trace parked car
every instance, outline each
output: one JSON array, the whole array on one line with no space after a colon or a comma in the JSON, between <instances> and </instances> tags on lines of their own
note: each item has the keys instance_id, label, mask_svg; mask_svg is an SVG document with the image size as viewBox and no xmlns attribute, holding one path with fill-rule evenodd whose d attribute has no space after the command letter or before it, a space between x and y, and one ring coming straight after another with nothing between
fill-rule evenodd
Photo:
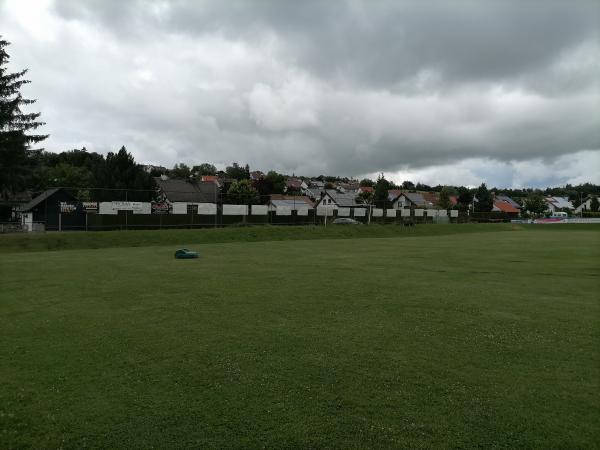
<instances>
[{"instance_id":1,"label":"parked car","mask_svg":"<svg viewBox=\"0 0 600 450\"><path fill-rule=\"evenodd\" d=\"M351 218L338 218L333 221L333 224L354 225L361 225L361 222Z\"/></svg>"}]
</instances>

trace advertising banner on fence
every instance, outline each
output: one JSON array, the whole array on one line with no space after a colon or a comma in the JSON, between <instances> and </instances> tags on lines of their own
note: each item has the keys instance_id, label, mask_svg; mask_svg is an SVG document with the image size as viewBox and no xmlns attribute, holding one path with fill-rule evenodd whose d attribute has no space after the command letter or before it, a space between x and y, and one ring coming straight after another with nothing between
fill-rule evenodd
<instances>
[{"instance_id":1,"label":"advertising banner on fence","mask_svg":"<svg viewBox=\"0 0 600 450\"><path fill-rule=\"evenodd\" d=\"M60 202L59 204L60 208L60 212L64 214L74 213L77 212L78 208L78 204L76 203L64 202Z\"/></svg>"},{"instance_id":2,"label":"advertising banner on fence","mask_svg":"<svg viewBox=\"0 0 600 450\"><path fill-rule=\"evenodd\" d=\"M140 210L144 207L143 206L142 202L120 201L113 201L112 204L112 209L117 210L122 210L133 211Z\"/></svg>"},{"instance_id":3,"label":"advertising banner on fence","mask_svg":"<svg viewBox=\"0 0 600 450\"><path fill-rule=\"evenodd\" d=\"M267 215L268 213L268 207L265 205L252 205L251 208L251 214L254 215Z\"/></svg>"},{"instance_id":4,"label":"advertising banner on fence","mask_svg":"<svg viewBox=\"0 0 600 450\"><path fill-rule=\"evenodd\" d=\"M82 207L82 210L87 213L97 213L98 211L98 203L96 202L83 202L81 203Z\"/></svg>"},{"instance_id":5,"label":"advertising banner on fence","mask_svg":"<svg viewBox=\"0 0 600 450\"><path fill-rule=\"evenodd\" d=\"M151 204L151 213L154 214L169 214L170 212L170 204L166 202L156 202Z\"/></svg>"},{"instance_id":6,"label":"advertising banner on fence","mask_svg":"<svg viewBox=\"0 0 600 450\"><path fill-rule=\"evenodd\" d=\"M198 209L197 213L200 215L216 215L217 211L217 205L214 203L199 203L198 205Z\"/></svg>"}]
</instances>

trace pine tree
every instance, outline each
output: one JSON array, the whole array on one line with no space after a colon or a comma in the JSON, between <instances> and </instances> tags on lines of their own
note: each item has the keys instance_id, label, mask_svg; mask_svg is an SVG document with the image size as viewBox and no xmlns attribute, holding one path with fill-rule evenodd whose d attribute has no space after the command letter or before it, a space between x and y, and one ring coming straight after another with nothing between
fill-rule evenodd
<instances>
[{"instance_id":1,"label":"pine tree","mask_svg":"<svg viewBox=\"0 0 600 450\"><path fill-rule=\"evenodd\" d=\"M493 199L491 194L484 183L477 189L475 207L475 211L480 212L490 212L493 207Z\"/></svg>"},{"instance_id":2,"label":"pine tree","mask_svg":"<svg viewBox=\"0 0 600 450\"><path fill-rule=\"evenodd\" d=\"M48 137L47 135L33 134L27 134L45 124L37 120L41 113L24 113L21 108L25 105L30 105L36 101L23 98L20 92L21 87L31 81L23 79L28 69L13 73L9 73L7 67L10 58L5 48L11 44L0 37L0 197L5 197L12 193L24 189L32 172L32 161L30 157L31 145L42 141Z\"/></svg>"},{"instance_id":3,"label":"pine tree","mask_svg":"<svg viewBox=\"0 0 600 450\"><path fill-rule=\"evenodd\" d=\"M387 207L388 199L388 192L391 187L389 183L384 177L382 173L378 178L378 179L375 185L373 199L374 204L378 207L383 208Z\"/></svg>"}]
</instances>

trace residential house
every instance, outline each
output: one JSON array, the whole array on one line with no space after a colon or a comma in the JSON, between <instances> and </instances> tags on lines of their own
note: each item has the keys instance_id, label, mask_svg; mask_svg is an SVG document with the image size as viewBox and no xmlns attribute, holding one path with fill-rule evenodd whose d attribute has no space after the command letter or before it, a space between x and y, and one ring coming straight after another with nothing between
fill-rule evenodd
<instances>
[{"instance_id":1,"label":"residential house","mask_svg":"<svg viewBox=\"0 0 600 450\"><path fill-rule=\"evenodd\" d=\"M392 190L388 190L388 201L393 203L402 193L404 191L397 189L390 189Z\"/></svg>"},{"instance_id":2,"label":"residential house","mask_svg":"<svg viewBox=\"0 0 600 450\"><path fill-rule=\"evenodd\" d=\"M219 198L218 191L218 186L215 181L211 181L189 182L184 180L174 179L170 179L166 177L156 177L155 180L157 187L157 196L160 201L172 203L217 203Z\"/></svg>"},{"instance_id":3,"label":"residential house","mask_svg":"<svg viewBox=\"0 0 600 450\"><path fill-rule=\"evenodd\" d=\"M593 196L592 195L588 195L585 199L574 211L576 214L580 214L584 211L591 211L591 204Z\"/></svg>"},{"instance_id":4,"label":"residential house","mask_svg":"<svg viewBox=\"0 0 600 450\"><path fill-rule=\"evenodd\" d=\"M73 205L77 203L77 199L63 188L52 188L44 191L25 204L19 207L18 211L20 215L23 228L29 231L33 231L35 223L43 223L46 230L53 230L73 228L83 228L85 225L85 215L76 213L66 214L61 214L61 203L67 203Z\"/></svg>"},{"instance_id":5,"label":"residential house","mask_svg":"<svg viewBox=\"0 0 600 450\"><path fill-rule=\"evenodd\" d=\"M286 180L286 192L289 191L293 191L305 193L308 188L308 185L302 179L294 178L290 178Z\"/></svg>"},{"instance_id":6,"label":"residential house","mask_svg":"<svg viewBox=\"0 0 600 450\"><path fill-rule=\"evenodd\" d=\"M202 175L201 177L201 181L204 182L212 182L218 185L219 187L219 183L218 176L214 175Z\"/></svg>"},{"instance_id":7,"label":"residential house","mask_svg":"<svg viewBox=\"0 0 600 450\"><path fill-rule=\"evenodd\" d=\"M512 204L517 203L513 201L513 200L506 196L496 196L493 200L492 212L500 212L505 214L511 216L517 217L520 212L520 208L517 208Z\"/></svg>"},{"instance_id":8,"label":"residential house","mask_svg":"<svg viewBox=\"0 0 600 450\"><path fill-rule=\"evenodd\" d=\"M521 211L522 207L520 204L508 196L504 195L495 195L494 200L497 200L506 203L510 204L513 208L519 210L517 211Z\"/></svg>"},{"instance_id":9,"label":"residential house","mask_svg":"<svg viewBox=\"0 0 600 450\"><path fill-rule=\"evenodd\" d=\"M253 181L257 181L264 178L265 176L265 174L261 171L253 171L251 172L250 173L250 180Z\"/></svg>"},{"instance_id":10,"label":"residential house","mask_svg":"<svg viewBox=\"0 0 600 450\"><path fill-rule=\"evenodd\" d=\"M366 192L373 193L374 191L374 187L370 186L360 186L358 189L358 194L364 193Z\"/></svg>"},{"instance_id":11,"label":"residential house","mask_svg":"<svg viewBox=\"0 0 600 450\"><path fill-rule=\"evenodd\" d=\"M290 196L278 194L273 194L270 196L269 207L269 211L276 211L280 208L285 208L291 211L298 210L309 210L313 209L315 205L311 199L307 196Z\"/></svg>"},{"instance_id":12,"label":"residential house","mask_svg":"<svg viewBox=\"0 0 600 450\"><path fill-rule=\"evenodd\" d=\"M565 197L547 197L544 199L547 205L547 210L552 213L559 211L568 210L573 210L575 209L571 202Z\"/></svg>"},{"instance_id":13,"label":"residential house","mask_svg":"<svg viewBox=\"0 0 600 450\"><path fill-rule=\"evenodd\" d=\"M349 182L347 183L339 183L338 186L343 192L359 194L359 183L357 182Z\"/></svg>"},{"instance_id":14,"label":"residential house","mask_svg":"<svg viewBox=\"0 0 600 450\"><path fill-rule=\"evenodd\" d=\"M365 206L357 201L357 194L353 192L350 193L346 192L340 192L339 190L331 189L326 189L322 194L320 199L317 201L316 206L323 206L332 207L333 209L353 207L362 207Z\"/></svg>"},{"instance_id":15,"label":"residential house","mask_svg":"<svg viewBox=\"0 0 600 450\"><path fill-rule=\"evenodd\" d=\"M433 207L432 203L427 201L423 196L422 193L412 192L402 192L396 199L392 200L392 207L395 209L429 209Z\"/></svg>"}]
</instances>

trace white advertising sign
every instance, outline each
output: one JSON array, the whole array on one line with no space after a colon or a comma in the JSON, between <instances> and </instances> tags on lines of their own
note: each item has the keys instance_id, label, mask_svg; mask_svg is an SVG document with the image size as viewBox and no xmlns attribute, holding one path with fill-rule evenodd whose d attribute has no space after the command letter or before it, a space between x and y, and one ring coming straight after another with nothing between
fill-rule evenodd
<instances>
[{"instance_id":1,"label":"white advertising sign","mask_svg":"<svg viewBox=\"0 0 600 450\"><path fill-rule=\"evenodd\" d=\"M246 205L223 205L223 215L247 215L248 211L248 206Z\"/></svg>"},{"instance_id":2,"label":"white advertising sign","mask_svg":"<svg viewBox=\"0 0 600 450\"><path fill-rule=\"evenodd\" d=\"M332 216L333 214L333 208L326 206L318 206L317 209L317 215L320 216Z\"/></svg>"},{"instance_id":3,"label":"white advertising sign","mask_svg":"<svg viewBox=\"0 0 600 450\"><path fill-rule=\"evenodd\" d=\"M428 217L433 217L437 215L437 210L433 209L427 209L426 212Z\"/></svg>"},{"instance_id":4,"label":"white advertising sign","mask_svg":"<svg viewBox=\"0 0 600 450\"><path fill-rule=\"evenodd\" d=\"M372 211L372 216L375 217L383 217L383 209L375 208Z\"/></svg>"},{"instance_id":5,"label":"white advertising sign","mask_svg":"<svg viewBox=\"0 0 600 450\"><path fill-rule=\"evenodd\" d=\"M117 210L127 210L132 211L141 210L142 208L142 202L119 201L113 201L112 204L112 209Z\"/></svg>"},{"instance_id":6,"label":"white advertising sign","mask_svg":"<svg viewBox=\"0 0 600 450\"><path fill-rule=\"evenodd\" d=\"M251 208L251 214L254 215L267 215L268 213L268 206L264 205L252 205Z\"/></svg>"},{"instance_id":7,"label":"white advertising sign","mask_svg":"<svg viewBox=\"0 0 600 450\"><path fill-rule=\"evenodd\" d=\"M453 217L458 217L459 213L459 211L457 210L451 210L450 212L450 216Z\"/></svg>"},{"instance_id":8,"label":"white advertising sign","mask_svg":"<svg viewBox=\"0 0 600 450\"><path fill-rule=\"evenodd\" d=\"M133 214L150 214L152 213L151 208L151 203L147 202L143 202L141 205L141 208L138 210L133 210Z\"/></svg>"},{"instance_id":9,"label":"white advertising sign","mask_svg":"<svg viewBox=\"0 0 600 450\"><path fill-rule=\"evenodd\" d=\"M419 217L423 216L424 210L422 209L415 209L414 211L414 215L415 217Z\"/></svg>"},{"instance_id":10,"label":"white advertising sign","mask_svg":"<svg viewBox=\"0 0 600 450\"><path fill-rule=\"evenodd\" d=\"M354 208L354 217L364 217L366 212L365 208Z\"/></svg>"},{"instance_id":11,"label":"white advertising sign","mask_svg":"<svg viewBox=\"0 0 600 450\"><path fill-rule=\"evenodd\" d=\"M304 208L300 207L297 210L297 216L308 216L308 208Z\"/></svg>"},{"instance_id":12,"label":"white advertising sign","mask_svg":"<svg viewBox=\"0 0 600 450\"><path fill-rule=\"evenodd\" d=\"M404 217L410 217L411 215L411 210L407 208L408 209L402 209L401 212L401 216Z\"/></svg>"},{"instance_id":13,"label":"white advertising sign","mask_svg":"<svg viewBox=\"0 0 600 450\"><path fill-rule=\"evenodd\" d=\"M200 215L215 215L217 212L217 205L213 203L198 203L198 212L196 212Z\"/></svg>"},{"instance_id":14,"label":"white advertising sign","mask_svg":"<svg viewBox=\"0 0 600 450\"><path fill-rule=\"evenodd\" d=\"M338 208L338 217L346 217L350 215L350 208Z\"/></svg>"},{"instance_id":15,"label":"white advertising sign","mask_svg":"<svg viewBox=\"0 0 600 450\"><path fill-rule=\"evenodd\" d=\"M118 210L114 210L112 206L112 202L100 202L99 205L99 214L110 215L116 215L118 214Z\"/></svg>"},{"instance_id":16,"label":"white advertising sign","mask_svg":"<svg viewBox=\"0 0 600 450\"><path fill-rule=\"evenodd\" d=\"M276 209L276 215L281 216L291 216L291 211L292 211L291 207L282 206L278 206Z\"/></svg>"},{"instance_id":17,"label":"white advertising sign","mask_svg":"<svg viewBox=\"0 0 600 450\"><path fill-rule=\"evenodd\" d=\"M386 212L386 216L389 217L396 217L396 210L394 209L387 209Z\"/></svg>"},{"instance_id":18,"label":"white advertising sign","mask_svg":"<svg viewBox=\"0 0 600 450\"><path fill-rule=\"evenodd\" d=\"M183 214L187 214L188 210L187 209L187 203L183 202L175 202L173 203L172 204L172 214L177 214L181 215Z\"/></svg>"},{"instance_id":19,"label":"white advertising sign","mask_svg":"<svg viewBox=\"0 0 600 450\"><path fill-rule=\"evenodd\" d=\"M447 217L447 215L448 215L446 210L438 210L438 216L443 217Z\"/></svg>"}]
</instances>

